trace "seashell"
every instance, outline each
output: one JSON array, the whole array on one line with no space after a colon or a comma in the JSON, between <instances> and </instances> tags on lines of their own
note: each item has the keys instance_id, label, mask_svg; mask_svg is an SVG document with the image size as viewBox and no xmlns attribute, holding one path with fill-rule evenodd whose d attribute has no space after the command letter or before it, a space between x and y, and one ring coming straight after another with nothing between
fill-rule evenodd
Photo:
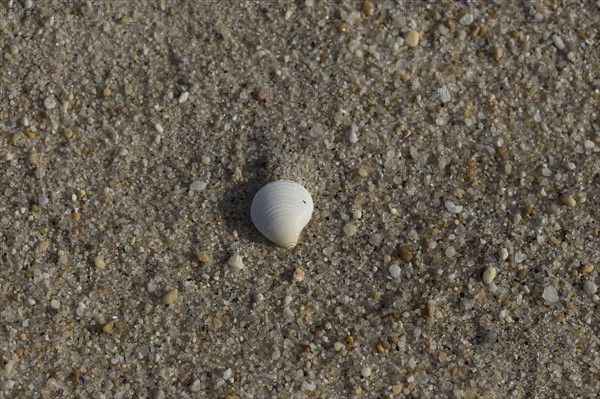
<instances>
[{"instance_id":1,"label":"seashell","mask_svg":"<svg viewBox=\"0 0 600 399\"><path fill-rule=\"evenodd\" d=\"M297 244L300 234L311 218L313 210L313 201L309 193L302 185L290 181L281 180L268 183L257 192L252 202L251 209L251 219L256 228L267 238L273 242L285 248L292 248Z\"/></svg>"}]
</instances>

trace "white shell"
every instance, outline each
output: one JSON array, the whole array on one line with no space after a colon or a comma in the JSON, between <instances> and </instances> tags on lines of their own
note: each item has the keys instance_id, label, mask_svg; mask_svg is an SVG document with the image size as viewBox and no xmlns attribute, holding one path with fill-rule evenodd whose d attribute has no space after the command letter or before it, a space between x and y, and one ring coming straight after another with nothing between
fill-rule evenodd
<instances>
[{"instance_id":1,"label":"white shell","mask_svg":"<svg viewBox=\"0 0 600 399\"><path fill-rule=\"evenodd\" d=\"M295 246L303 229L311 218L313 210L313 201L309 192L301 185L290 181L281 180L268 183L257 192L252 202L251 209L251 219L256 228L267 238L273 242L285 248L291 248Z\"/></svg>"}]
</instances>

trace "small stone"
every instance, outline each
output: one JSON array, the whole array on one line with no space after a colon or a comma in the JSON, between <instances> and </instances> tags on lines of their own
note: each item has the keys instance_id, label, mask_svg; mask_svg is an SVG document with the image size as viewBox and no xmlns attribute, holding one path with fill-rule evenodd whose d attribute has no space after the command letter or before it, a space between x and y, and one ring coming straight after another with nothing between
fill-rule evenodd
<instances>
[{"instance_id":1,"label":"small stone","mask_svg":"<svg viewBox=\"0 0 600 399\"><path fill-rule=\"evenodd\" d=\"M243 269L244 267L243 261L241 256L239 253L235 253L229 258L228 263L228 265L234 270L238 271Z\"/></svg>"},{"instance_id":2,"label":"small stone","mask_svg":"<svg viewBox=\"0 0 600 399\"><path fill-rule=\"evenodd\" d=\"M189 190L192 191L202 191L207 187L207 183L203 181L197 180L190 184Z\"/></svg>"},{"instance_id":3,"label":"small stone","mask_svg":"<svg viewBox=\"0 0 600 399\"><path fill-rule=\"evenodd\" d=\"M206 251L198 251L197 253L197 257L198 261L204 264L207 264L209 261L209 257Z\"/></svg>"},{"instance_id":4,"label":"small stone","mask_svg":"<svg viewBox=\"0 0 600 399\"><path fill-rule=\"evenodd\" d=\"M175 288L165 293L162 299L163 304L168 305L175 303L178 297L178 290L179 289Z\"/></svg>"},{"instance_id":5,"label":"small stone","mask_svg":"<svg viewBox=\"0 0 600 399\"><path fill-rule=\"evenodd\" d=\"M231 377L232 376L232 372L231 368L229 368L224 371L222 379L223 378L225 380L229 380Z\"/></svg>"},{"instance_id":6,"label":"small stone","mask_svg":"<svg viewBox=\"0 0 600 399\"><path fill-rule=\"evenodd\" d=\"M284 307L283 312L284 318L288 321L293 321L295 317L293 312L288 306Z\"/></svg>"},{"instance_id":7,"label":"small stone","mask_svg":"<svg viewBox=\"0 0 600 399\"><path fill-rule=\"evenodd\" d=\"M435 314L436 310L436 306L434 304L428 303L425 308L426 312L425 315L429 318L433 318Z\"/></svg>"},{"instance_id":8,"label":"small stone","mask_svg":"<svg viewBox=\"0 0 600 399\"><path fill-rule=\"evenodd\" d=\"M38 253L46 251L49 247L50 245L50 241L48 240L43 240L37 244L35 248L35 252Z\"/></svg>"},{"instance_id":9,"label":"small stone","mask_svg":"<svg viewBox=\"0 0 600 399\"><path fill-rule=\"evenodd\" d=\"M561 202L565 205L569 207L575 207L576 205L576 201L573 197L566 194L561 197Z\"/></svg>"},{"instance_id":10,"label":"small stone","mask_svg":"<svg viewBox=\"0 0 600 399\"><path fill-rule=\"evenodd\" d=\"M501 260L506 260L508 258L509 254L508 250L507 249L502 247L502 248L499 249L499 256Z\"/></svg>"},{"instance_id":11,"label":"small stone","mask_svg":"<svg viewBox=\"0 0 600 399\"><path fill-rule=\"evenodd\" d=\"M357 226L352 223L348 223L344 226L343 230L345 235L349 237L353 236L357 231L358 230Z\"/></svg>"},{"instance_id":12,"label":"small stone","mask_svg":"<svg viewBox=\"0 0 600 399\"><path fill-rule=\"evenodd\" d=\"M160 123L156 123L155 126L154 126L157 132L162 134L164 132L164 128L163 127Z\"/></svg>"},{"instance_id":13,"label":"small stone","mask_svg":"<svg viewBox=\"0 0 600 399\"><path fill-rule=\"evenodd\" d=\"M39 156L37 152L33 148L28 154L28 162L30 167L35 168L39 160Z\"/></svg>"},{"instance_id":14,"label":"small stone","mask_svg":"<svg viewBox=\"0 0 600 399\"><path fill-rule=\"evenodd\" d=\"M392 386L392 392L397 395L398 394L400 393L402 389L402 385L398 384L396 384Z\"/></svg>"},{"instance_id":15,"label":"small stone","mask_svg":"<svg viewBox=\"0 0 600 399\"><path fill-rule=\"evenodd\" d=\"M189 96L189 93L190 92L186 91L182 93L181 94L178 99L178 103L183 103L188 100Z\"/></svg>"},{"instance_id":16,"label":"small stone","mask_svg":"<svg viewBox=\"0 0 600 399\"><path fill-rule=\"evenodd\" d=\"M410 262L413 256L412 252L410 248L405 246L400 249L400 256L404 261L409 262Z\"/></svg>"},{"instance_id":17,"label":"small stone","mask_svg":"<svg viewBox=\"0 0 600 399\"><path fill-rule=\"evenodd\" d=\"M198 379L196 379L190 386L190 391L194 392L198 392L200 391L202 387L201 386L201 381Z\"/></svg>"},{"instance_id":18,"label":"small stone","mask_svg":"<svg viewBox=\"0 0 600 399\"><path fill-rule=\"evenodd\" d=\"M49 199L45 194L41 194L38 198L38 204L41 208L49 203Z\"/></svg>"},{"instance_id":19,"label":"small stone","mask_svg":"<svg viewBox=\"0 0 600 399\"><path fill-rule=\"evenodd\" d=\"M552 286L548 286L544 288L543 295L542 294L543 299L551 303L555 303L559 301L559 297L556 288Z\"/></svg>"},{"instance_id":20,"label":"small stone","mask_svg":"<svg viewBox=\"0 0 600 399\"><path fill-rule=\"evenodd\" d=\"M595 143L591 140L588 139L584 141L584 147L587 149L593 149L595 147Z\"/></svg>"},{"instance_id":21,"label":"small stone","mask_svg":"<svg viewBox=\"0 0 600 399\"><path fill-rule=\"evenodd\" d=\"M368 171L362 167L359 167L357 170L358 175L361 177L367 177L368 175Z\"/></svg>"},{"instance_id":22,"label":"small stone","mask_svg":"<svg viewBox=\"0 0 600 399\"><path fill-rule=\"evenodd\" d=\"M336 342L334 345L334 350L338 352L342 350L345 346L344 344L340 342Z\"/></svg>"},{"instance_id":23,"label":"small stone","mask_svg":"<svg viewBox=\"0 0 600 399\"><path fill-rule=\"evenodd\" d=\"M309 382L305 381L302 384L301 389L304 391L313 391L316 389L316 385L312 383L307 383Z\"/></svg>"},{"instance_id":24,"label":"small stone","mask_svg":"<svg viewBox=\"0 0 600 399\"><path fill-rule=\"evenodd\" d=\"M404 43L409 47L413 48L417 46L419 42L419 33L415 30L411 30L406 33Z\"/></svg>"},{"instance_id":25,"label":"small stone","mask_svg":"<svg viewBox=\"0 0 600 399\"><path fill-rule=\"evenodd\" d=\"M298 282L300 282L304 280L305 274L304 270L299 267L297 267L294 272L293 275L293 281Z\"/></svg>"},{"instance_id":26,"label":"small stone","mask_svg":"<svg viewBox=\"0 0 600 399\"><path fill-rule=\"evenodd\" d=\"M44 107L48 110L54 109L56 107L57 103L57 102L56 98L52 95L49 95L44 101Z\"/></svg>"},{"instance_id":27,"label":"small stone","mask_svg":"<svg viewBox=\"0 0 600 399\"><path fill-rule=\"evenodd\" d=\"M555 34L551 37L553 43L558 50L563 50L565 49L565 45L560 36L559 36Z\"/></svg>"},{"instance_id":28,"label":"small stone","mask_svg":"<svg viewBox=\"0 0 600 399\"><path fill-rule=\"evenodd\" d=\"M372 372L370 368L371 367L365 366L361 368L361 373L362 377L367 378L371 375Z\"/></svg>"},{"instance_id":29,"label":"small stone","mask_svg":"<svg viewBox=\"0 0 600 399\"><path fill-rule=\"evenodd\" d=\"M357 142L358 142L358 127L355 125L350 126L347 131L346 137L348 141L349 142L353 144Z\"/></svg>"},{"instance_id":30,"label":"small stone","mask_svg":"<svg viewBox=\"0 0 600 399\"><path fill-rule=\"evenodd\" d=\"M396 279L400 277L401 271L400 267L396 264L392 264L389 268L389 272L392 277L392 278Z\"/></svg>"},{"instance_id":31,"label":"small stone","mask_svg":"<svg viewBox=\"0 0 600 399\"><path fill-rule=\"evenodd\" d=\"M94 259L94 266L100 269L105 269L106 265L106 264L104 260L100 254L97 254L95 258Z\"/></svg>"},{"instance_id":32,"label":"small stone","mask_svg":"<svg viewBox=\"0 0 600 399\"><path fill-rule=\"evenodd\" d=\"M58 300L54 299L52 301L51 299L50 306L51 308L57 310L59 309L61 304L60 303Z\"/></svg>"},{"instance_id":33,"label":"small stone","mask_svg":"<svg viewBox=\"0 0 600 399\"><path fill-rule=\"evenodd\" d=\"M448 258L450 258L456 255L456 250L451 246L450 246L446 249L445 254Z\"/></svg>"},{"instance_id":34,"label":"small stone","mask_svg":"<svg viewBox=\"0 0 600 399\"><path fill-rule=\"evenodd\" d=\"M114 328L114 323L111 322L106 324L102 327L102 331L105 333L110 334L113 332Z\"/></svg>"},{"instance_id":35,"label":"small stone","mask_svg":"<svg viewBox=\"0 0 600 399\"><path fill-rule=\"evenodd\" d=\"M586 281L583 286L583 289L586 294L593 295L597 293L597 285L592 281Z\"/></svg>"},{"instance_id":36,"label":"small stone","mask_svg":"<svg viewBox=\"0 0 600 399\"><path fill-rule=\"evenodd\" d=\"M483 276L483 280L484 284L489 285L491 284L497 275L497 269L494 267L489 267L484 271Z\"/></svg>"},{"instance_id":37,"label":"small stone","mask_svg":"<svg viewBox=\"0 0 600 399\"><path fill-rule=\"evenodd\" d=\"M448 212L449 212L452 214L458 214L462 212L463 208L463 206L454 204L452 201L448 200L445 202L445 206Z\"/></svg>"},{"instance_id":38,"label":"small stone","mask_svg":"<svg viewBox=\"0 0 600 399\"><path fill-rule=\"evenodd\" d=\"M495 48L494 53L494 58L497 62L498 61L503 58L503 49L501 48Z\"/></svg>"},{"instance_id":39,"label":"small stone","mask_svg":"<svg viewBox=\"0 0 600 399\"><path fill-rule=\"evenodd\" d=\"M208 156L205 155L201 156L201 162L205 165L209 165L211 162L211 158Z\"/></svg>"}]
</instances>

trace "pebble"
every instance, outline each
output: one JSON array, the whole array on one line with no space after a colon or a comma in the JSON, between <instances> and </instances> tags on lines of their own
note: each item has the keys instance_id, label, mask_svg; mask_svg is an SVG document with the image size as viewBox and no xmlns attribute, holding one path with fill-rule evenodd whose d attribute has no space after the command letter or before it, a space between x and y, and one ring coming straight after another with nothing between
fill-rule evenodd
<instances>
[{"instance_id":1,"label":"pebble","mask_svg":"<svg viewBox=\"0 0 600 399\"><path fill-rule=\"evenodd\" d=\"M392 264L389 268L389 272L391 276L395 279L399 278L401 273L401 271L400 267L396 264Z\"/></svg>"},{"instance_id":2,"label":"pebble","mask_svg":"<svg viewBox=\"0 0 600 399\"><path fill-rule=\"evenodd\" d=\"M201 389L201 381L198 379L196 379L190 386L190 391L195 392L199 392Z\"/></svg>"},{"instance_id":3,"label":"pebble","mask_svg":"<svg viewBox=\"0 0 600 399\"><path fill-rule=\"evenodd\" d=\"M97 254L95 258L94 259L94 266L100 269L104 269L106 266L106 264L104 260L100 254Z\"/></svg>"},{"instance_id":4,"label":"pebble","mask_svg":"<svg viewBox=\"0 0 600 399\"><path fill-rule=\"evenodd\" d=\"M304 281L303 280L305 276L305 273L303 269L299 267L298 267L294 270L293 277L293 281L298 282Z\"/></svg>"},{"instance_id":5,"label":"pebble","mask_svg":"<svg viewBox=\"0 0 600 399\"><path fill-rule=\"evenodd\" d=\"M237 271L242 270L244 267L243 261L241 256L239 253L235 253L229 258L228 263L228 265L233 269Z\"/></svg>"},{"instance_id":6,"label":"pebble","mask_svg":"<svg viewBox=\"0 0 600 399\"><path fill-rule=\"evenodd\" d=\"M52 95L49 95L44 101L44 107L48 110L54 109L56 107L57 103L57 102L56 98Z\"/></svg>"},{"instance_id":7,"label":"pebble","mask_svg":"<svg viewBox=\"0 0 600 399\"><path fill-rule=\"evenodd\" d=\"M595 147L595 143L591 140L587 139L584 143L584 147L587 149L593 149Z\"/></svg>"},{"instance_id":8,"label":"pebble","mask_svg":"<svg viewBox=\"0 0 600 399\"><path fill-rule=\"evenodd\" d=\"M555 34L553 35L552 36L552 41L555 46L558 50L564 50L565 46L565 45L560 36L559 36Z\"/></svg>"},{"instance_id":9,"label":"pebble","mask_svg":"<svg viewBox=\"0 0 600 399\"><path fill-rule=\"evenodd\" d=\"M209 261L210 260L207 252L205 251L198 251L197 253L197 257L198 261L204 264L207 264Z\"/></svg>"},{"instance_id":10,"label":"pebble","mask_svg":"<svg viewBox=\"0 0 600 399\"><path fill-rule=\"evenodd\" d=\"M509 254L508 250L507 249L502 247L502 248L499 249L499 256L501 260L506 260L508 258Z\"/></svg>"},{"instance_id":11,"label":"pebble","mask_svg":"<svg viewBox=\"0 0 600 399\"><path fill-rule=\"evenodd\" d=\"M448 258L452 257L456 255L456 250L451 246L450 246L446 249L445 253Z\"/></svg>"},{"instance_id":12,"label":"pebble","mask_svg":"<svg viewBox=\"0 0 600 399\"><path fill-rule=\"evenodd\" d=\"M156 125L154 126L157 132L162 134L164 131L164 130L163 126L159 123L156 123L158 124L154 124Z\"/></svg>"},{"instance_id":13,"label":"pebble","mask_svg":"<svg viewBox=\"0 0 600 399\"><path fill-rule=\"evenodd\" d=\"M50 304L51 308L57 310L60 308L60 302L58 300L54 299L50 301Z\"/></svg>"},{"instance_id":14,"label":"pebble","mask_svg":"<svg viewBox=\"0 0 600 399\"><path fill-rule=\"evenodd\" d=\"M231 368L229 368L224 371L222 379L226 380L230 379L232 375L232 371Z\"/></svg>"},{"instance_id":15,"label":"pebble","mask_svg":"<svg viewBox=\"0 0 600 399\"><path fill-rule=\"evenodd\" d=\"M497 275L497 269L494 267L489 267L484 271L483 276L483 280L484 284L489 285L493 282L494 279Z\"/></svg>"},{"instance_id":16,"label":"pebble","mask_svg":"<svg viewBox=\"0 0 600 399\"><path fill-rule=\"evenodd\" d=\"M189 96L189 92L186 91L182 93L181 94L178 99L178 103L183 103L188 100Z\"/></svg>"},{"instance_id":17,"label":"pebble","mask_svg":"<svg viewBox=\"0 0 600 399\"><path fill-rule=\"evenodd\" d=\"M192 191L202 191L207 187L207 183L203 181L199 180L197 180L190 184L189 190Z\"/></svg>"},{"instance_id":18,"label":"pebble","mask_svg":"<svg viewBox=\"0 0 600 399\"><path fill-rule=\"evenodd\" d=\"M353 236L357 231L358 230L357 226L352 223L348 223L344 226L343 230L345 235L349 237Z\"/></svg>"},{"instance_id":19,"label":"pebble","mask_svg":"<svg viewBox=\"0 0 600 399\"><path fill-rule=\"evenodd\" d=\"M179 289L175 288L165 293L162 299L163 304L168 305L175 303L178 297L178 290Z\"/></svg>"},{"instance_id":20,"label":"pebble","mask_svg":"<svg viewBox=\"0 0 600 399\"><path fill-rule=\"evenodd\" d=\"M449 213L450 212L452 214L458 214L463 211L463 206L454 204L452 201L448 200L445 202L445 206Z\"/></svg>"},{"instance_id":21,"label":"pebble","mask_svg":"<svg viewBox=\"0 0 600 399\"><path fill-rule=\"evenodd\" d=\"M555 303L559 301L559 297L556 288L552 286L548 286L544 288L543 295L542 294L543 299L551 303Z\"/></svg>"},{"instance_id":22,"label":"pebble","mask_svg":"<svg viewBox=\"0 0 600 399\"><path fill-rule=\"evenodd\" d=\"M561 198L561 202L565 205L569 207L575 207L576 205L576 200L571 196L564 194Z\"/></svg>"},{"instance_id":23,"label":"pebble","mask_svg":"<svg viewBox=\"0 0 600 399\"><path fill-rule=\"evenodd\" d=\"M365 366L361 368L361 373L362 377L367 378L372 374L370 367L366 366Z\"/></svg>"},{"instance_id":24,"label":"pebble","mask_svg":"<svg viewBox=\"0 0 600 399\"><path fill-rule=\"evenodd\" d=\"M586 294L593 295L597 293L597 285L592 281L586 281L583 286L583 289Z\"/></svg>"},{"instance_id":25,"label":"pebble","mask_svg":"<svg viewBox=\"0 0 600 399\"><path fill-rule=\"evenodd\" d=\"M316 385L312 383L307 383L309 382L303 381L301 389L304 391L313 391L316 389Z\"/></svg>"},{"instance_id":26,"label":"pebble","mask_svg":"<svg viewBox=\"0 0 600 399\"><path fill-rule=\"evenodd\" d=\"M38 197L38 204L41 208L49 203L49 199L46 195L42 194Z\"/></svg>"},{"instance_id":27,"label":"pebble","mask_svg":"<svg viewBox=\"0 0 600 399\"><path fill-rule=\"evenodd\" d=\"M410 262L413 256L411 249L408 247L402 247L400 250L400 256L404 261L409 262Z\"/></svg>"},{"instance_id":28,"label":"pebble","mask_svg":"<svg viewBox=\"0 0 600 399\"><path fill-rule=\"evenodd\" d=\"M352 126L348 128L347 135L347 141L353 144L357 142L358 142L358 136L357 131L358 133L358 128L356 125L352 125Z\"/></svg>"},{"instance_id":29,"label":"pebble","mask_svg":"<svg viewBox=\"0 0 600 399\"><path fill-rule=\"evenodd\" d=\"M415 30L411 30L406 33L404 43L409 47L413 48L417 46L419 42L419 33Z\"/></svg>"}]
</instances>

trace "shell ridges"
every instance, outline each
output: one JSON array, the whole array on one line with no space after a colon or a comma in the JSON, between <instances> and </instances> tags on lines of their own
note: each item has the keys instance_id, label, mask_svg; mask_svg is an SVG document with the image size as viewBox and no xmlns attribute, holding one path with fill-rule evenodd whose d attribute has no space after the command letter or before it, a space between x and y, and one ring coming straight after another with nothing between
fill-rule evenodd
<instances>
[{"instance_id":1,"label":"shell ridges","mask_svg":"<svg viewBox=\"0 0 600 399\"><path fill-rule=\"evenodd\" d=\"M251 219L256 228L267 238L273 242L285 248L291 248L295 246L303 229L311 218L313 209L313 201L308 191L300 184L284 180L278 180L266 184L256 193L251 206Z\"/></svg>"}]
</instances>

